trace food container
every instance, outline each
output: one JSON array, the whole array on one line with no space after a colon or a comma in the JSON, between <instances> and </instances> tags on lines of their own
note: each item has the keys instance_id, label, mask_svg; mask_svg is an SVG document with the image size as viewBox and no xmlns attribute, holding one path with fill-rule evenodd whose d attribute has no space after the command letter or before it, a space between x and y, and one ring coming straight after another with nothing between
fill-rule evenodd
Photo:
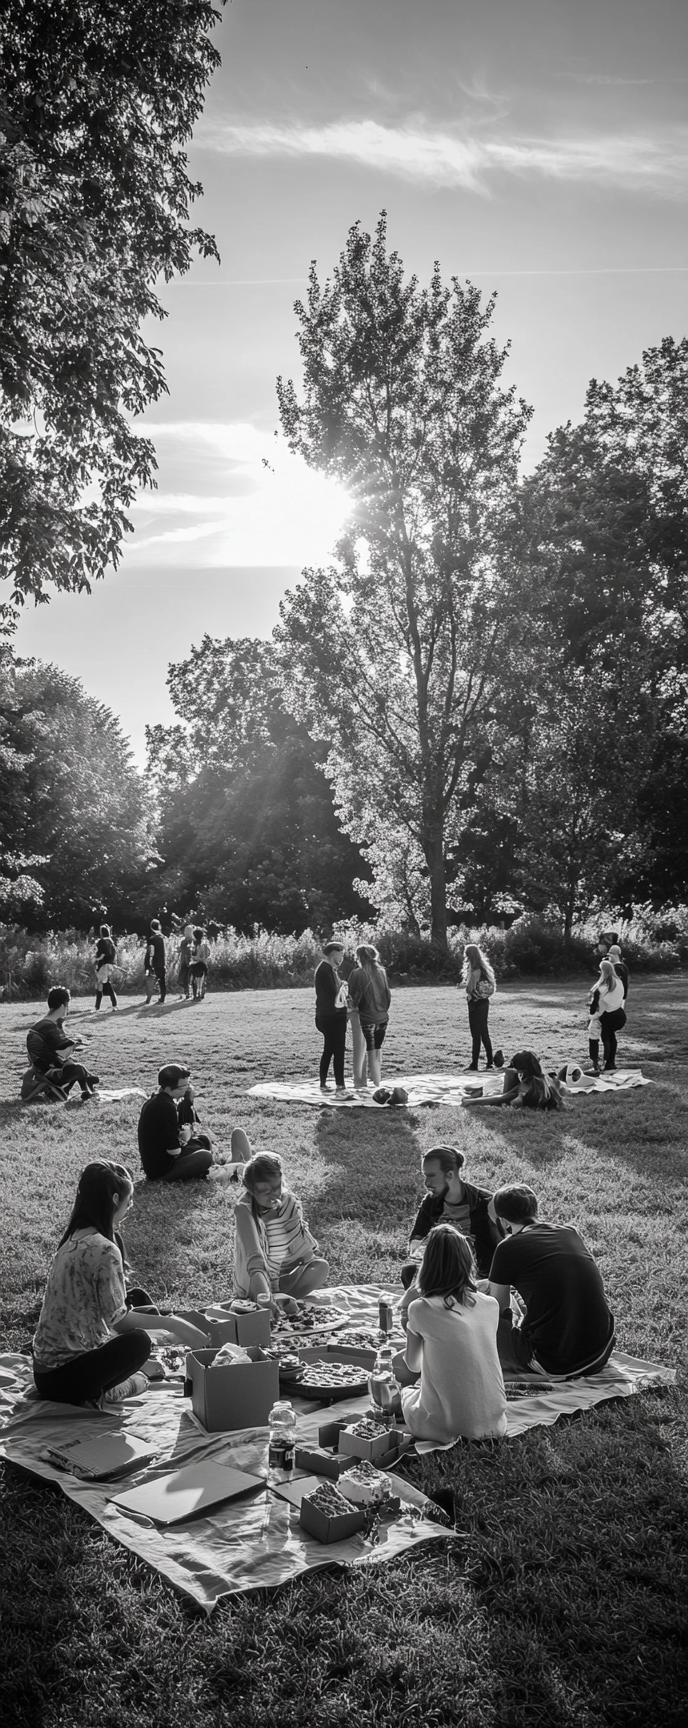
<instances>
[{"instance_id":1,"label":"food container","mask_svg":"<svg viewBox=\"0 0 688 1728\"><path fill-rule=\"evenodd\" d=\"M381 1501L388 1496L390 1491L387 1477L367 1461L361 1460L358 1465L345 1469L339 1480L339 1490L344 1497L353 1503L367 1506Z\"/></svg>"},{"instance_id":2,"label":"food container","mask_svg":"<svg viewBox=\"0 0 688 1728\"><path fill-rule=\"evenodd\" d=\"M299 1521L301 1528L320 1542L328 1544L346 1540L365 1530L367 1519L365 1512L354 1510L332 1487L329 1509L323 1510L313 1496L304 1497L301 1502ZM318 1490L316 1494L321 1495L323 1490ZM337 1502L341 1502L341 1512Z\"/></svg>"},{"instance_id":3,"label":"food container","mask_svg":"<svg viewBox=\"0 0 688 1728\"><path fill-rule=\"evenodd\" d=\"M367 1419L343 1429L339 1438L339 1449L340 1453L372 1461L380 1458L392 1448L397 1449L392 1438L393 1431L373 1421ZM359 1428L366 1432L356 1432Z\"/></svg>"},{"instance_id":4,"label":"food container","mask_svg":"<svg viewBox=\"0 0 688 1728\"><path fill-rule=\"evenodd\" d=\"M297 1447L295 1457L296 1468L312 1474L320 1475L332 1481L338 1481L342 1471L347 1467L348 1461L319 1450L312 1450Z\"/></svg>"},{"instance_id":5,"label":"food container","mask_svg":"<svg viewBox=\"0 0 688 1728\"><path fill-rule=\"evenodd\" d=\"M280 1397L278 1367L276 1362L268 1360L258 1346L247 1346L250 1362L214 1367L215 1349L198 1350L187 1354L186 1371L194 1413L208 1432L234 1431L246 1428L267 1427L270 1410Z\"/></svg>"}]
</instances>

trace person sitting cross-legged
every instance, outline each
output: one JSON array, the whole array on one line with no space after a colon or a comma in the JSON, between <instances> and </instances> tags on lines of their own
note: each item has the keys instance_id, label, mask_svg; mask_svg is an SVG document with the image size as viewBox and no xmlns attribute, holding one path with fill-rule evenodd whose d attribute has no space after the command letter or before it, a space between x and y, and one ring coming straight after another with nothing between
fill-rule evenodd
<instances>
[{"instance_id":1,"label":"person sitting cross-legged","mask_svg":"<svg viewBox=\"0 0 688 1728\"><path fill-rule=\"evenodd\" d=\"M497 1341L504 1374L515 1376L530 1372L561 1380L598 1373L607 1363L615 1343L614 1318L607 1301L599 1268L577 1229L571 1224L554 1225L538 1218L538 1199L529 1185L516 1184L498 1189L494 1197L494 1209L508 1236L496 1247L488 1279L478 1287L499 1301L500 1317ZM525 1309L520 1325L514 1324L510 1291L515 1290Z\"/></svg>"},{"instance_id":2,"label":"person sitting cross-legged","mask_svg":"<svg viewBox=\"0 0 688 1728\"><path fill-rule=\"evenodd\" d=\"M492 1191L469 1182L464 1175L465 1154L456 1147L441 1145L430 1149L422 1156L422 1171L426 1192L411 1229L409 1244L409 1259L401 1269L401 1280L406 1290L400 1305L401 1313L406 1314L410 1303L417 1298L417 1274L426 1241L432 1229L441 1222L452 1223L459 1232L468 1238L475 1257L479 1274L485 1275L489 1272L495 1249L504 1235L504 1230L492 1212Z\"/></svg>"},{"instance_id":3,"label":"person sitting cross-legged","mask_svg":"<svg viewBox=\"0 0 688 1728\"><path fill-rule=\"evenodd\" d=\"M47 1001L48 1013L28 1033L26 1042L28 1055L36 1075L45 1076L57 1090L66 1096L76 1082L80 1085L82 1102L94 1097L94 1088L99 1082L99 1076L92 1073L81 1063L71 1060L71 1053L82 1047L83 1040L69 1036L65 1030L65 1021L69 1012L71 997L68 987L55 986L49 990Z\"/></svg>"},{"instance_id":4,"label":"person sitting cross-legged","mask_svg":"<svg viewBox=\"0 0 688 1728\"><path fill-rule=\"evenodd\" d=\"M188 1121L188 1114L183 1105L181 1125L178 1107L187 1097L190 1079L190 1069L171 1062L160 1069L158 1076L158 1091L152 1094L141 1110L138 1126L139 1153L144 1172L149 1180L184 1181L206 1176L214 1162L208 1135L196 1130L195 1113L192 1107L192 1121ZM193 1098L188 1103L193 1106Z\"/></svg>"},{"instance_id":5,"label":"person sitting cross-legged","mask_svg":"<svg viewBox=\"0 0 688 1728\"><path fill-rule=\"evenodd\" d=\"M257 1153L244 1165L242 1174L243 1186L235 1211L235 1253L233 1283L233 1295L255 1300L260 1296L269 1297L274 1312L279 1306L279 1298L300 1298L325 1285L329 1271L328 1262L319 1255L318 1245L304 1221L302 1203L290 1190L284 1187L281 1158L275 1153Z\"/></svg>"}]
</instances>

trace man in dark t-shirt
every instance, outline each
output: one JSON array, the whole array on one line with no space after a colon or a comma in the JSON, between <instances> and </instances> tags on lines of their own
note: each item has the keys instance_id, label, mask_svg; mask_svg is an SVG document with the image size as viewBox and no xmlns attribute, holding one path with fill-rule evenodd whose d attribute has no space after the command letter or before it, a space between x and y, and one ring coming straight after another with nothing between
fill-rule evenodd
<instances>
[{"instance_id":1,"label":"man in dark t-shirt","mask_svg":"<svg viewBox=\"0 0 688 1728\"><path fill-rule=\"evenodd\" d=\"M539 1220L537 1196L524 1184L499 1189L494 1196L494 1209L509 1235L496 1247L486 1288L500 1303L498 1346L504 1373L513 1375L532 1370L556 1379L598 1372L608 1360L614 1344L614 1319L606 1299L601 1275L593 1257L573 1224L553 1225ZM510 1303L511 1288L518 1293L526 1309L520 1326L514 1326Z\"/></svg>"},{"instance_id":2,"label":"man in dark t-shirt","mask_svg":"<svg viewBox=\"0 0 688 1728\"><path fill-rule=\"evenodd\" d=\"M152 918L148 938L144 963L146 994L146 1005L150 1004L157 984L160 994L160 1002L164 1004L166 996L166 956L165 943L159 920Z\"/></svg>"},{"instance_id":3,"label":"man in dark t-shirt","mask_svg":"<svg viewBox=\"0 0 688 1728\"><path fill-rule=\"evenodd\" d=\"M73 1061L67 1053L81 1048L84 1040L70 1037L65 1031L65 1020L69 1012L71 998L69 988L56 986L49 991L47 1000L48 1014L32 1027L27 1036L27 1052L35 1073L48 1077L54 1085L67 1095L75 1082L80 1085L82 1102L94 1097L94 1089L100 1078L92 1073L81 1063Z\"/></svg>"},{"instance_id":4,"label":"man in dark t-shirt","mask_svg":"<svg viewBox=\"0 0 688 1728\"><path fill-rule=\"evenodd\" d=\"M167 1064L158 1074L158 1091L152 1094L142 1108L138 1125L138 1140L141 1162L146 1175L150 1180L183 1181L206 1175L214 1162L208 1137L200 1133L194 1136L188 1123L180 1126L177 1103L184 1098L190 1079L190 1071L178 1064Z\"/></svg>"}]
</instances>

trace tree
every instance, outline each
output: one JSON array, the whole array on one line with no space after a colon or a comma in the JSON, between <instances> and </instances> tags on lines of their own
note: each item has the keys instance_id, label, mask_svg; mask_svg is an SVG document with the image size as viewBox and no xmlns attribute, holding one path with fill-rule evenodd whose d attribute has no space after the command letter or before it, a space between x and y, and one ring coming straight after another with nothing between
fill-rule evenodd
<instances>
[{"instance_id":1,"label":"tree","mask_svg":"<svg viewBox=\"0 0 688 1728\"><path fill-rule=\"evenodd\" d=\"M0 758L4 770L0 795L0 862L5 916L25 920L35 928L91 925L96 906L111 917L128 919L140 887L155 856L149 832L146 790L116 719L107 709L86 695L80 683L55 667L32 660L14 662L6 652L0 667Z\"/></svg>"},{"instance_id":2,"label":"tree","mask_svg":"<svg viewBox=\"0 0 688 1728\"><path fill-rule=\"evenodd\" d=\"M419 853L428 876L433 940L447 946L447 881L458 871L464 822L495 749L495 699L509 680L509 618L503 574L506 556L503 525L513 500L520 446L531 410L499 385L506 354L487 336L493 308L472 285L444 287L437 264L428 290L405 278L399 255L387 252L384 213L374 241L355 223L332 277L322 288L312 265L307 305L296 302L303 373L303 401L291 382L277 381L281 420L290 448L343 484L353 500L350 529L336 550L341 562L328 570L305 570L303 584L284 601L277 637L284 669L284 701L328 749L327 765L342 822L366 853L403 833Z\"/></svg>"},{"instance_id":3,"label":"tree","mask_svg":"<svg viewBox=\"0 0 688 1728\"><path fill-rule=\"evenodd\" d=\"M207 0L42 0L15 0L0 15L0 573L13 589L0 614L10 630L27 595L44 602L48 583L59 589L84 590L118 561L128 522L125 514L139 484L152 484L156 465L152 443L134 433L130 421L166 389L160 352L141 335L144 318L165 316L155 291L155 280L188 270L194 248L217 256L213 238L188 225L190 204L202 190L187 177L184 145L201 110L205 85L220 57L207 37L219 15Z\"/></svg>"},{"instance_id":4,"label":"tree","mask_svg":"<svg viewBox=\"0 0 688 1728\"><path fill-rule=\"evenodd\" d=\"M338 828L330 790L321 766L324 753L285 710L280 693L279 671L272 644L255 639L216 641L206 636L186 661L172 667L167 681L179 722L171 727L148 730L149 781L156 788L160 813L158 837L165 864L151 882L151 893L181 913L191 907L201 907L204 914L248 932L256 924L285 933L330 925L342 917L366 914L365 887L357 894L353 880L365 868L359 852Z\"/></svg>"}]
</instances>

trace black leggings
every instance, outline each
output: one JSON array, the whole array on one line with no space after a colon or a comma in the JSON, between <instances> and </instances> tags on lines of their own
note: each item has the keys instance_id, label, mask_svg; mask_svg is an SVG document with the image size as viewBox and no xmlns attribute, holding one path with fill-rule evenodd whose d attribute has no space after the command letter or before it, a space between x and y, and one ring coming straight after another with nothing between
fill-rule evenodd
<instances>
[{"instance_id":1,"label":"black leggings","mask_svg":"<svg viewBox=\"0 0 688 1728\"><path fill-rule=\"evenodd\" d=\"M481 1043L484 1047L488 1064L492 1066L493 1054L491 1042L488 1031L488 1022L489 1000L482 1000L468 1001L468 1009L469 1025L472 1038L472 1066L477 1067L480 1055Z\"/></svg>"},{"instance_id":2,"label":"black leggings","mask_svg":"<svg viewBox=\"0 0 688 1728\"><path fill-rule=\"evenodd\" d=\"M605 1061L606 1069L614 1068L617 1051L617 1043L616 1032L626 1024L626 1015L624 1009L618 1009L610 1013L606 1012L600 1016L600 1020Z\"/></svg>"},{"instance_id":3,"label":"black leggings","mask_svg":"<svg viewBox=\"0 0 688 1728\"><path fill-rule=\"evenodd\" d=\"M179 1157L175 1159L172 1167L161 1179L166 1182L185 1181L206 1176L214 1162L208 1137L201 1133L189 1141Z\"/></svg>"},{"instance_id":4,"label":"black leggings","mask_svg":"<svg viewBox=\"0 0 688 1728\"><path fill-rule=\"evenodd\" d=\"M58 1085L63 1091L68 1092L75 1083L79 1084L84 1091L88 1089L91 1078L86 1068L79 1063L65 1062L51 1070L46 1070L52 1083Z\"/></svg>"},{"instance_id":5,"label":"black leggings","mask_svg":"<svg viewBox=\"0 0 688 1728\"><path fill-rule=\"evenodd\" d=\"M340 1014L320 1020L316 1019L316 1024L323 1037L324 1042L320 1065L320 1085L325 1087L331 1060L334 1067L335 1082L337 1087L344 1088L344 1069L346 1042L347 1018L346 1011Z\"/></svg>"},{"instance_id":6,"label":"black leggings","mask_svg":"<svg viewBox=\"0 0 688 1728\"><path fill-rule=\"evenodd\" d=\"M95 1005L96 1009L100 1008L103 993L108 995L111 1001L113 1007L117 1007L117 997L110 980L103 980L102 983L97 980Z\"/></svg>"},{"instance_id":7,"label":"black leggings","mask_svg":"<svg viewBox=\"0 0 688 1728\"><path fill-rule=\"evenodd\" d=\"M145 1331L138 1330L119 1334L97 1349L84 1354L53 1370L41 1371L34 1364L34 1380L41 1398L74 1405L97 1401L105 1391L122 1383L139 1370L150 1355L151 1339Z\"/></svg>"}]
</instances>

